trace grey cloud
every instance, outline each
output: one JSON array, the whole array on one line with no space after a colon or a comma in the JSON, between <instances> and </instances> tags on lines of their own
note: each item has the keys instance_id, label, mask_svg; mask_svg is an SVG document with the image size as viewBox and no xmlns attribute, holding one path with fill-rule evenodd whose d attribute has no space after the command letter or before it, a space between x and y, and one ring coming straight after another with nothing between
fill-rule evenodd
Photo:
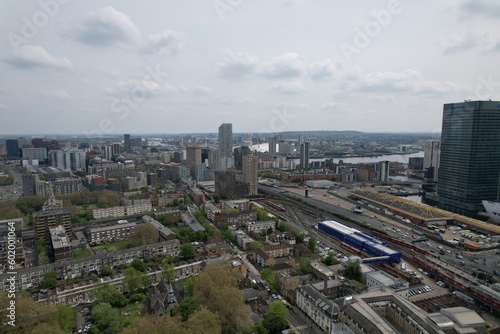
<instances>
[{"instance_id":1,"label":"grey cloud","mask_svg":"<svg viewBox=\"0 0 500 334\"><path fill-rule=\"evenodd\" d=\"M269 63L263 65L262 75L269 79L274 79L291 78L301 76L305 69L305 61L301 56L294 52L288 52L281 56L276 58Z\"/></svg>"},{"instance_id":2,"label":"grey cloud","mask_svg":"<svg viewBox=\"0 0 500 334\"><path fill-rule=\"evenodd\" d=\"M307 90L306 89L301 80L294 80L294 81L280 82L276 83L269 87L269 91L281 94L298 94L303 92Z\"/></svg>"},{"instance_id":3,"label":"grey cloud","mask_svg":"<svg viewBox=\"0 0 500 334\"><path fill-rule=\"evenodd\" d=\"M419 72L414 70L406 70L401 72L376 72L365 75L359 81L354 84L354 89L360 91L367 92L411 92L417 94L432 95L437 96L464 89L464 86L453 82L445 81L425 80Z\"/></svg>"},{"instance_id":4,"label":"grey cloud","mask_svg":"<svg viewBox=\"0 0 500 334\"><path fill-rule=\"evenodd\" d=\"M223 50L221 54L221 59L216 65L216 71L220 77L231 78L241 78L253 74L257 67L259 62L258 58L254 55L249 53L235 53L230 50Z\"/></svg>"},{"instance_id":5,"label":"grey cloud","mask_svg":"<svg viewBox=\"0 0 500 334\"><path fill-rule=\"evenodd\" d=\"M346 106L344 104L335 102L324 103L323 105L320 109L320 110L330 112L339 112L345 110Z\"/></svg>"},{"instance_id":6,"label":"grey cloud","mask_svg":"<svg viewBox=\"0 0 500 334\"><path fill-rule=\"evenodd\" d=\"M72 69L73 67L72 63L66 58L57 58L48 53L44 48L39 45L24 45L19 47L18 52L12 56L2 60L9 64L22 69L26 69L38 67L43 67L61 69Z\"/></svg>"},{"instance_id":7,"label":"grey cloud","mask_svg":"<svg viewBox=\"0 0 500 334\"><path fill-rule=\"evenodd\" d=\"M197 94L198 95L210 95L212 92L211 88L204 86L198 85L192 89L193 93Z\"/></svg>"},{"instance_id":8,"label":"grey cloud","mask_svg":"<svg viewBox=\"0 0 500 334\"><path fill-rule=\"evenodd\" d=\"M118 44L127 45L133 45L137 44L140 38L140 34L138 29L126 14L119 11L112 7L105 7L95 12L91 13L79 22L73 25L67 32L63 33L63 36L71 38L85 44L96 46L110 46Z\"/></svg>"},{"instance_id":9,"label":"grey cloud","mask_svg":"<svg viewBox=\"0 0 500 334\"><path fill-rule=\"evenodd\" d=\"M182 33L175 31L171 30L167 30L160 33L156 34L150 36L147 44L144 48L143 51L147 53L160 53L165 52L173 55L178 54L184 45L184 37Z\"/></svg>"},{"instance_id":10,"label":"grey cloud","mask_svg":"<svg viewBox=\"0 0 500 334\"><path fill-rule=\"evenodd\" d=\"M230 96L226 94L218 98L218 100L221 104L228 105L254 105L258 103L255 99L247 97L238 97Z\"/></svg>"},{"instance_id":11,"label":"grey cloud","mask_svg":"<svg viewBox=\"0 0 500 334\"><path fill-rule=\"evenodd\" d=\"M331 60L327 59L322 61L315 63L309 65L309 72L312 79L317 80L326 80L330 79L334 76L336 69L336 64L334 64Z\"/></svg>"},{"instance_id":12,"label":"grey cloud","mask_svg":"<svg viewBox=\"0 0 500 334\"><path fill-rule=\"evenodd\" d=\"M460 9L464 12L465 15L469 15L473 14L496 19L500 16L500 3L495 0L467 0L460 5Z\"/></svg>"}]
</instances>

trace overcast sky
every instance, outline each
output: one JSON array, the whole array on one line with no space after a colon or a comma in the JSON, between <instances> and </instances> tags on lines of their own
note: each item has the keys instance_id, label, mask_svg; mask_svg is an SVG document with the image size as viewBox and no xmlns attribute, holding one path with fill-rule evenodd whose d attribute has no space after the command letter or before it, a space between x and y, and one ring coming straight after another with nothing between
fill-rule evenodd
<instances>
[{"instance_id":1,"label":"overcast sky","mask_svg":"<svg viewBox=\"0 0 500 334\"><path fill-rule=\"evenodd\" d=\"M233 131L250 133L307 130L343 130L407 132L441 131L442 104L470 99L500 99L500 2L493 0L344 1L324 0L94 1L59 0L21 1L3 0L0 12L0 134L74 133L78 134L215 132L222 122L233 122Z\"/></svg>"}]
</instances>

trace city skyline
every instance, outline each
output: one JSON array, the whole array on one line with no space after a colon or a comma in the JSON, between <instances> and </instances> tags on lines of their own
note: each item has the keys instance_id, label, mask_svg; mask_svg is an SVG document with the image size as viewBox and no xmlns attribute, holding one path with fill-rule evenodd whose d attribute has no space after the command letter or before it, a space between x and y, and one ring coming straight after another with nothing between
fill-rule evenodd
<instances>
[{"instance_id":1,"label":"city skyline","mask_svg":"<svg viewBox=\"0 0 500 334\"><path fill-rule=\"evenodd\" d=\"M234 123L234 133L274 133L290 131L337 130L355 130L365 132L440 132L443 104L466 100L499 100L500 70L495 66L499 50L500 26L497 21L500 5L490 1L375 1L368 5L298 0L211 2L203 3L195 10L187 3L151 2L146 6L133 2L70 2L53 0L33 3L9 2L1 15L0 82L0 135L51 134L110 135L124 133L214 133L220 123Z\"/></svg>"}]
</instances>

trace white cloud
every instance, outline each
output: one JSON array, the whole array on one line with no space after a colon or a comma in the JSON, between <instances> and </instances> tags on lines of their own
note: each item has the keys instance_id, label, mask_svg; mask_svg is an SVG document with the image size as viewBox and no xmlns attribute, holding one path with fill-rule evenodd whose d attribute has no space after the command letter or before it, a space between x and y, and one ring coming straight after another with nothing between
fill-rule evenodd
<instances>
[{"instance_id":1,"label":"white cloud","mask_svg":"<svg viewBox=\"0 0 500 334\"><path fill-rule=\"evenodd\" d=\"M71 97L65 90L53 91L46 91L42 90L41 93L43 95L47 97L50 97L60 99L70 99Z\"/></svg>"},{"instance_id":2,"label":"white cloud","mask_svg":"<svg viewBox=\"0 0 500 334\"><path fill-rule=\"evenodd\" d=\"M464 89L463 85L447 81L424 80L421 74L417 71L411 69L400 72L375 72L365 75L358 81L354 83L355 89L362 91L393 92L409 92L419 94L440 95L459 90Z\"/></svg>"},{"instance_id":3,"label":"white cloud","mask_svg":"<svg viewBox=\"0 0 500 334\"><path fill-rule=\"evenodd\" d=\"M332 78L338 68L338 64L334 64L330 59L325 59L325 60L315 63L310 64L309 67L309 72L312 79L317 80L327 80Z\"/></svg>"},{"instance_id":4,"label":"white cloud","mask_svg":"<svg viewBox=\"0 0 500 334\"><path fill-rule=\"evenodd\" d=\"M305 1L303 0L277 0L279 4L283 6L298 7L303 5Z\"/></svg>"},{"instance_id":5,"label":"white cloud","mask_svg":"<svg viewBox=\"0 0 500 334\"><path fill-rule=\"evenodd\" d=\"M440 45L442 46L444 54L451 54L469 50L477 45L477 39L468 32L459 34L455 33L441 38Z\"/></svg>"},{"instance_id":6,"label":"white cloud","mask_svg":"<svg viewBox=\"0 0 500 334\"><path fill-rule=\"evenodd\" d=\"M338 112L343 111L347 108L346 107L344 104L335 102L328 102L330 103L325 103L320 109L320 110L330 112Z\"/></svg>"},{"instance_id":7,"label":"white cloud","mask_svg":"<svg viewBox=\"0 0 500 334\"><path fill-rule=\"evenodd\" d=\"M144 49L144 52L149 53L161 53L165 52L173 55L178 54L184 45L184 37L182 33L176 31L170 30L166 30L162 32L150 36L147 44Z\"/></svg>"},{"instance_id":8,"label":"white cloud","mask_svg":"<svg viewBox=\"0 0 500 334\"><path fill-rule=\"evenodd\" d=\"M216 65L216 71L220 77L231 78L240 78L254 74L255 69L257 68L259 62L258 57L250 53L241 52L235 53L230 50L224 50L221 52L220 61Z\"/></svg>"},{"instance_id":9,"label":"white cloud","mask_svg":"<svg viewBox=\"0 0 500 334\"><path fill-rule=\"evenodd\" d=\"M82 43L97 46L128 45L135 45L139 42L140 34L138 29L127 15L117 10L113 7L108 6L91 13L79 22L75 24L63 35L74 39Z\"/></svg>"},{"instance_id":10,"label":"white cloud","mask_svg":"<svg viewBox=\"0 0 500 334\"><path fill-rule=\"evenodd\" d=\"M297 77L301 75L305 70L305 62L303 58L298 54L294 52L288 52L283 55L276 58L272 61L268 63L263 65L262 75L267 78L272 79L279 78L277 79Z\"/></svg>"},{"instance_id":11,"label":"white cloud","mask_svg":"<svg viewBox=\"0 0 500 334\"><path fill-rule=\"evenodd\" d=\"M307 90L306 89L302 82L303 81L297 80L292 80L294 81L278 82L272 85L269 89L271 92L275 92L281 94L298 94L303 92Z\"/></svg>"},{"instance_id":12,"label":"white cloud","mask_svg":"<svg viewBox=\"0 0 500 334\"><path fill-rule=\"evenodd\" d=\"M197 86L196 86L192 89L193 93L197 94L198 95L208 95L212 94L212 92L211 88L204 86L199 85Z\"/></svg>"},{"instance_id":13,"label":"white cloud","mask_svg":"<svg viewBox=\"0 0 500 334\"><path fill-rule=\"evenodd\" d=\"M44 67L62 69L72 69L73 67L72 63L66 58L56 58L47 52L44 48L39 45L23 45L18 48L18 52L12 56L5 59L3 61L19 68L25 68L25 69L37 67Z\"/></svg>"},{"instance_id":14,"label":"white cloud","mask_svg":"<svg viewBox=\"0 0 500 334\"><path fill-rule=\"evenodd\" d=\"M500 15L500 3L495 0L467 0L460 4L460 8L466 16L475 15L488 18L488 17L497 20Z\"/></svg>"},{"instance_id":15,"label":"white cloud","mask_svg":"<svg viewBox=\"0 0 500 334\"><path fill-rule=\"evenodd\" d=\"M182 94L188 92L187 88L181 85L173 85L166 82L161 84L155 81L149 80L130 80L126 81L121 81L117 83L117 88L107 90L110 95L122 98L130 98L136 101L158 97Z\"/></svg>"},{"instance_id":16,"label":"white cloud","mask_svg":"<svg viewBox=\"0 0 500 334\"><path fill-rule=\"evenodd\" d=\"M257 104L256 100L252 98L246 97L235 97L228 95L230 94L226 94L218 98L218 100L221 104L230 105L253 105Z\"/></svg>"}]
</instances>

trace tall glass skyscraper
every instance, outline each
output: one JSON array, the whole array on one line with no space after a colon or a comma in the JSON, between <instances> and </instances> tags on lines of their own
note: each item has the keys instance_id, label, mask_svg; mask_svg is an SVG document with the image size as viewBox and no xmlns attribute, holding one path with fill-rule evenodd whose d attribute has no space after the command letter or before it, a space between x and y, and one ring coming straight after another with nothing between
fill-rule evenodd
<instances>
[{"instance_id":1,"label":"tall glass skyscraper","mask_svg":"<svg viewBox=\"0 0 500 334\"><path fill-rule=\"evenodd\" d=\"M232 123L224 123L219 126L218 133L218 142L219 160L220 164L219 169L223 170L229 168L233 167L234 163L233 162L233 144L232 127Z\"/></svg>"},{"instance_id":2,"label":"tall glass skyscraper","mask_svg":"<svg viewBox=\"0 0 500 334\"><path fill-rule=\"evenodd\" d=\"M441 143L438 190L439 206L443 209L473 217L482 209L481 200L498 200L500 169L500 101L466 101L461 103L444 104Z\"/></svg>"}]
</instances>

